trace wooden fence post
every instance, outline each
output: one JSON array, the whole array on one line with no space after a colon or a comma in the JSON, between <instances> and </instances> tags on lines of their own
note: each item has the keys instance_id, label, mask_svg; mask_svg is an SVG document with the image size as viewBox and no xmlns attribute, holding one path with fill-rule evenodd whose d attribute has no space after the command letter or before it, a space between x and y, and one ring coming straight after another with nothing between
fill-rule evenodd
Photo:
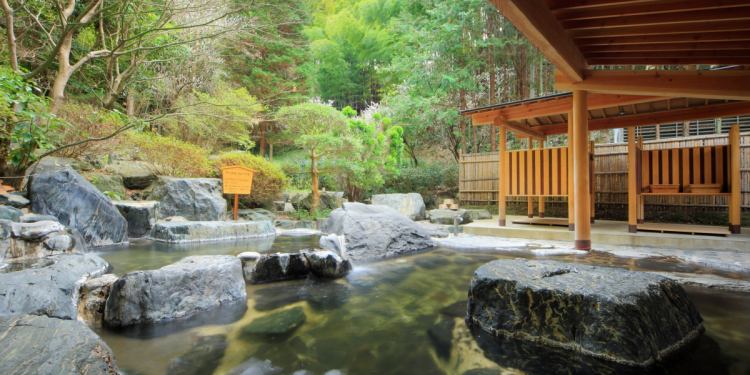
<instances>
[{"instance_id":1,"label":"wooden fence post","mask_svg":"<svg viewBox=\"0 0 750 375\"><path fill-rule=\"evenodd\" d=\"M738 123L731 127L729 135L729 143L731 159L730 166L730 187L729 217L730 231L734 234L739 234L741 231L741 177L740 138L740 129Z\"/></svg>"}]
</instances>

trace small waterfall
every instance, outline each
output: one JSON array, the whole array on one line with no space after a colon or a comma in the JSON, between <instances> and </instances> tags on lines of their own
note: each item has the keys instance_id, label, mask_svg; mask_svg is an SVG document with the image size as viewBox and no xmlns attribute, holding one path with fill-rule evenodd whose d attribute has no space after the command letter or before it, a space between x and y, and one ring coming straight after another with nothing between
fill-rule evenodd
<instances>
[{"instance_id":1,"label":"small waterfall","mask_svg":"<svg viewBox=\"0 0 750 375\"><path fill-rule=\"evenodd\" d=\"M327 250L335 252L343 258L347 258L346 242L345 237L346 236L334 234L328 234L330 235L321 236L319 243L321 248Z\"/></svg>"}]
</instances>

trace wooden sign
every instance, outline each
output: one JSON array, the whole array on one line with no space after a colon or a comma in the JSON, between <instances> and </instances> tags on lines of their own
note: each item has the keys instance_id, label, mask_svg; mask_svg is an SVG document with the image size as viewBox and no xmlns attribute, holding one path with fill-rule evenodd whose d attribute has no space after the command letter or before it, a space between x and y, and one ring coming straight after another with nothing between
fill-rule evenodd
<instances>
[{"instance_id":1,"label":"wooden sign","mask_svg":"<svg viewBox=\"0 0 750 375\"><path fill-rule=\"evenodd\" d=\"M248 168L240 166L227 166L222 168L222 172L223 194L230 194L247 195L251 194L253 176L254 171Z\"/></svg>"},{"instance_id":2,"label":"wooden sign","mask_svg":"<svg viewBox=\"0 0 750 375\"><path fill-rule=\"evenodd\" d=\"M222 168L222 178L223 194L234 194L233 211L233 220L238 221L239 195L250 195L252 188L252 183L254 171L248 168L240 166L227 166Z\"/></svg>"}]
</instances>

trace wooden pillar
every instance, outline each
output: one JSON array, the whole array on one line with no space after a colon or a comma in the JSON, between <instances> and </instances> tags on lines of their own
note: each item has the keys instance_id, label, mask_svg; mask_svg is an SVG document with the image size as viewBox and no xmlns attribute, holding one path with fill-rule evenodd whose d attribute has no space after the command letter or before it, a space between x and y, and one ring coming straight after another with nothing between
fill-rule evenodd
<instances>
[{"instance_id":1,"label":"wooden pillar","mask_svg":"<svg viewBox=\"0 0 750 375\"><path fill-rule=\"evenodd\" d=\"M528 218L533 218L534 214L534 197L530 195L528 196L527 197L527 214ZM528 139L528 150L532 150L534 148L533 144L533 140L530 136Z\"/></svg>"},{"instance_id":2,"label":"wooden pillar","mask_svg":"<svg viewBox=\"0 0 750 375\"><path fill-rule=\"evenodd\" d=\"M734 234L739 234L741 230L741 183L740 132L739 125L736 124L731 127L729 135L730 161L730 192L729 215L730 231Z\"/></svg>"},{"instance_id":3,"label":"wooden pillar","mask_svg":"<svg viewBox=\"0 0 750 375\"><path fill-rule=\"evenodd\" d=\"M591 211L590 218L590 222L593 224L595 221L596 214L595 213L595 189L594 160L595 144L592 140L589 144L589 179L590 187L589 185L590 199L590 207Z\"/></svg>"},{"instance_id":4,"label":"wooden pillar","mask_svg":"<svg viewBox=\"0 0 750 375\"><path fill-rule=\"evenodd\" d=\"M573 129L573 114L572 111L568 113L568 163L568 184L567 188L568 192L568 222L569 230L572 231L575 229L574 209L575 203L573 198L574 184L574 166L573 159L574 147L573 140L574 142Z\"/></svg>"},{"instance_id":5,"label":"wooden pillar","mask_svg":"<svg viewBox=\"0 0 750 375\"><path fill-rule=\"evenodd\" d=\"M639 193L637 197L637 203L638 207L637 211L637 223L642 225L645 221L645 201L644 196L640 194L640 190L642 186L642 183L637 182L641 180L643 171L642 166L636 165L637 171L636 179L637 183L636 182L637 188ZM638 152L642 152L644 148L643 138L642 136L638 138Z\"/></svg>"},{"instance_id":6,"label":"wooden pillar","mask_svg":"<svg viewBox=\"0 0 750 375\"><path fill-rule=\"evenodd\" d=\"M587 99L587 92L580 90L573 90L573 117L574 171L574 190L573 190L575 230L575 248L579 250L591 250L590 195L589 153L587 146L589 142Z\"/></svg>"},{"instance_id":7,"label":"wooden pillar","mask_svg":"<svg viewBox=\"0 0 750 375\"><path fill-rule=\"evenodd\" d=\"M505 127L500 127L498 133L499 133L498 150L498 222L499 226L506 226L506 201L508 182L507 180L506 182L508 161L506 160L507 156L506 151L506 144L507 132Z\"/></svg>"},{"instance_id":8,"label":"wooden pillar","mask_svg":"<svg viewBox=\"0 0 750 375\"><path fill-rule=\"evenodd\" d=\"M637 233L638 208L637 173L637 161L635 137L635 128L631 127L626 129L628 132L628 145L627 149L628 167L628 231L632 233Z\"/></svg>"}]
</instances>

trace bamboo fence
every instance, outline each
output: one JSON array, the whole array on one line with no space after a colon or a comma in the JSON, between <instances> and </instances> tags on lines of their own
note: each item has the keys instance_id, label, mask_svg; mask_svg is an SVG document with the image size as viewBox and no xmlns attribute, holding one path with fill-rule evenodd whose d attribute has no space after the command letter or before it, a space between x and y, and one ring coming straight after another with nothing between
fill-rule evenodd
<instances>
[{"instance_id":1,"label":"bamboo fence","mask_svg":"<svg viewBox=\"0 0 750 375\"><path fill-rule=\"evenodd\" d=\"M497 205L498 173L498 153L489 152L487 153L462 154L459 163L459 199L463 205ZM594 169L594 176L596 196L596 204L607 204L628 205L627 187L628 178L627 164L627 144L601 144L595 146ZM644 142L644 149L648 150L669 148L717 145L728 144L727 134L714 134ZM650 205L691 207L726 207L728 198L723 196L711 197L690 196L682 197L664 196L666 197L653 196L647 198L646 203ZM743 134L741 138L741 199L743 208L750 208L750 134ZM523 197L509 197L509 201L526 201ZM551 201L562 200L559 198L547 198Z\"/></svg>"}]
</instances>

